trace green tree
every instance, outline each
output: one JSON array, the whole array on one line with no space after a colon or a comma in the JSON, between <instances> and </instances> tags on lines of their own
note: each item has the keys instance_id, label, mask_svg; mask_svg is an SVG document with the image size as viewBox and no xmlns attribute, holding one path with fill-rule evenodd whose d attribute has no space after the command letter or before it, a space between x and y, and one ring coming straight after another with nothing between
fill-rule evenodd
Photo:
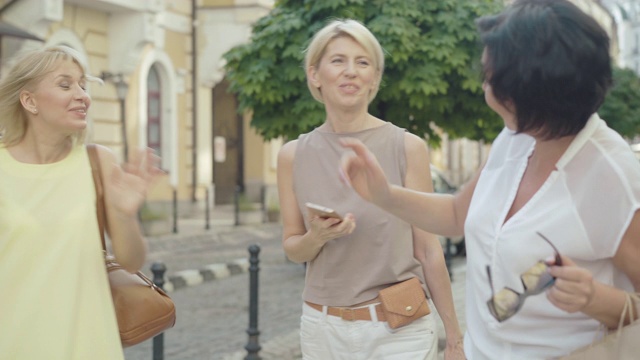
<instances>
[{"instance_id":1,"label":"green tree","mask_svg":"<svg viewBox=\"0 0 640 360\"><path fill-rule=\"evenodd\" d=\"M608 126L615 130L625 137L632 138L640 133L640 79L633 70L627 69L613 68L613 87L598 112L601 117L607 122Z\"/></svg>"},{"instance_id":2,"label":"green tree","mask_svg":"<svg viewBox=\"0 0 640 360\"><path fill-rule=\"evenodd\" d=\"M492 140L503 126L502 122L485 104L481 87L480 46L474 21L477 17L498 11L503 5L501 0L279 0L269 14L257 21L254 25L250 42L233 48L225 54L227 75L231 91L238 96L240 111L253 110L252 126L265 138L269 139L283 135L292 139L324 122L324 107L312 98L307 88L303 66L304 50L315 32L335 18L352 18L363 22L376 36L387 53L385 71L380 91L370 106L371 113L421 136L427 134L434 144L440 140L429 124L435 124L454 137Z\"/></svg>"}]
</instances>

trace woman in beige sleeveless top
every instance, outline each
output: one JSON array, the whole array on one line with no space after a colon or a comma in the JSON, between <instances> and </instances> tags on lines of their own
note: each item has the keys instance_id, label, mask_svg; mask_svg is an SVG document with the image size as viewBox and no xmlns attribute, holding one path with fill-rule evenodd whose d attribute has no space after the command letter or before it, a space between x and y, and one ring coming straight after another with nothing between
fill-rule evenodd
<instances>
[{"instance_id":1,"label":"woman in beige sleeveless top","mask_svg":"<svg viewBox=\"0 0 640 360\"><path fill-rule=\"evenodd\" d=\"M462 337L453 305L450 283L440 243L436 237L420 230L366 202L339 181L335 173L344 150L340 143L342 136L355 137L365 142L378 158L393 183L416 190L432 191L428 152L424 140L368 113L368 105L377 93L384 68L384 56L380 44L366 27L354 20L336 20L327 25L314 36L307 50L305 62L308 86L314 98L325 105L326 121L318 128L286 144L280 152L278 162L278 186L283 219L283 247L290 260L307 265L301 321L301 346L304 359L436 359L438 351L435 313L426 315L403 327L392 329L386 321L377 292L394 284L414 277L419 279L424 291L431 294L430 305L435 305L444 323L447 338L446 359L463 359ZM342 218L325 217L307 211L306 203L314 203L334 209Z\"/></svg>"}]
</instances>

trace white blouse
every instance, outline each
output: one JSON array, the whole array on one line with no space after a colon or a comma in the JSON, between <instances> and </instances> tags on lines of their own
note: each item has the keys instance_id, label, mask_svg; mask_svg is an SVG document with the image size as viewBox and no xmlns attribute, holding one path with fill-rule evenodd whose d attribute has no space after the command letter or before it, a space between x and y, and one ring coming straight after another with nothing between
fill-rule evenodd
<instances>
[{"instance_id":1,"label":"white blouse","mask_svg":"<svg viewBox=\"0 0 640 360\"><path fill-rule=\"evenodd\" d=\"M465 233L468 253L467 264L466 312L467 332L465 339L465 351L468 359L539 359L557 357L590 343L601 334L598 322L582 313L569 314L551 304L544 294L528 297L519 313L501 323L497 322L488 311L487 302L492 295L485 267L490 264L495 292L507 286L519 292L524 291L519 275L539 261L553 256L554 250L535 233L541 232L556 246L560 253L572 259L580 266L589 270L597 281L629 290L633 288L628 278L613 266L612 259L635 212L640 206L640 164L625 141L594 113L557 163L556 168L537 192L520 210L505 222L506 215L511 206L535 144L534 138L505 129L494 142L489 158L482 172L473 195L465 225Z\"/></svg>"}]
</instances>

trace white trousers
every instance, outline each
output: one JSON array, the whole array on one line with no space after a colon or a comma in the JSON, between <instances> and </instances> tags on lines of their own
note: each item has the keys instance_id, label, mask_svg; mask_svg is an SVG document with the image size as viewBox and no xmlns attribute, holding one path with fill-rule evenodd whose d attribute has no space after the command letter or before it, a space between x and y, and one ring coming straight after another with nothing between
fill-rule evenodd
<instances>
[{"instance_id":1,"label":"white trousers","mask_svg":"<svg viewBox=\"0 0 640 360\"><path fill-rule=\"evenodd\" d=\"M340 318L326 314L326 305L321 312L303 303L300 329L301 349L304 360L385 360L389 359L398 360L437 360L438 348L438 341L436 321L433 313L419 319L406 326L396 329L391 329L386 322L378 322L374 304L365 306L370 308L372 321L361 320L355 321L347 321Z\"/></svg>"}]
</instances>

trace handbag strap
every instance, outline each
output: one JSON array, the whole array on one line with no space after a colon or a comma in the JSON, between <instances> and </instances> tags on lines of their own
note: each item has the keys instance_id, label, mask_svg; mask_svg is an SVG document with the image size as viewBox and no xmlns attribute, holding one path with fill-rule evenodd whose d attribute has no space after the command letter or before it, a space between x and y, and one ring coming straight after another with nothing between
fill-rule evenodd
<instances>
[{"instance_id":1,"label":"handbag strap","mask_svg":"<svg viewBox=\"0 0 640 360\"><path fill-rule=\"evenodd\" d=\"M633 323L638 317L637 313L634 313L634 309L638 312L640 311L636 306L640 305L640 293L626 292L626 299L624 307L622 312L620 318L617 330L618 334L620 333L624 325L625 319L629 318L629 324Z\"/></svg>"},{"instance_id":2,"label":"handbag strap","mask_svg":"<svg viewBox=\"0 0 640 360\"><path fill-rule=\"evenodd\" d=\"M640 319L639 315L640 311L639 307L640 305L640 293L634 292L627 292L627 302L626 306L628 307L628 315L630 323L632 323L638 319Z\"/></svg>"},{"instance_id":3,"label":"handbag strap","mask_svg":"<svg viewBox=\"0 0 640 360\"><path fill-rule=\"evenodd\" d=\"M92 171L92 175L96 194L96 208L100 235L102 244L102 248L106 251L106 246L104 232L106 220L105 214L104 191L102 180L102 175L99 157L96 145L94 144L87 144L86 147L88 153Z\"/></svg>"}]
</instances>

